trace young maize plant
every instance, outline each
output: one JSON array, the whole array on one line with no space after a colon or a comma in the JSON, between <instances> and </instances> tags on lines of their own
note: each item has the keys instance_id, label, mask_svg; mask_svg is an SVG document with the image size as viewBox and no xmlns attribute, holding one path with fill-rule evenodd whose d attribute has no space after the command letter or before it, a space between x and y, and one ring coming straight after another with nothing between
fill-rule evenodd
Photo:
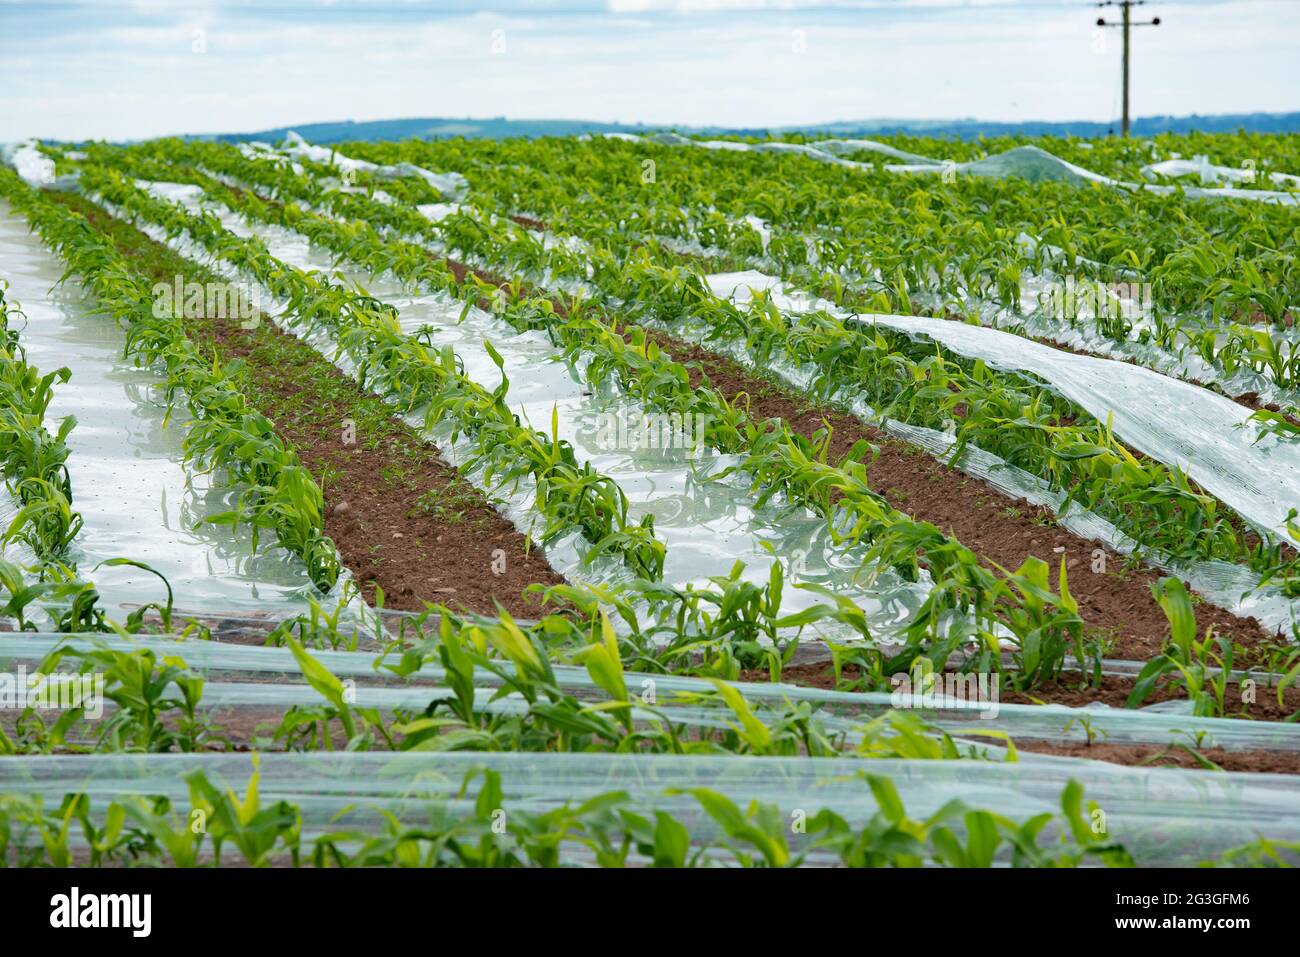
<instances>
[{"instance_id":1,"label":"young maize plant","mask_svg":"<svg viewBox=\"0 0 1300 957\"><path fill-rule=\"evenodd\" d=\"M66 463L70 451L65 440L77 423L74 417L65 417L54 436L45 428L44 421L56 382L66 382L71 372L65 367L42 376L28 361L15 326L24 318L18 306L5 301L3 283L0 279L0 466L20 509L0 539L0 543L24 542L41 561L56 561L65 557L82 524L82 517L71 508L72 490Z\"/></svg>"},{"instance_id":2,"label":"young maize plant","mask_svg":"<svg viewBox=\"0 0 1300 957\"><path fill-rule=\"evenodd\" d=\"M42 625L34 613L40 607L58 631L73 632L124 627L109 620L99 605L99 594L92 584L79 578L75 560L75 540L85 521L72 506L71 479L66 465L70 452L66 441L77 423L73 416L65 417L54 435L44 425L56 382L66 382L70 374L66 367L43 375L27 361L18 326L25 318L18 303L6 298L7 283L0 277L0 467L17 511L0 537L0 549L14 542L26 547L38 562L32 568L0 558L0 595L6 599L0 613L13 620L20 631L38 630ZM129 630L139 629L139 616L132 615L124 625Z\"/></svg>"}]
</instances>

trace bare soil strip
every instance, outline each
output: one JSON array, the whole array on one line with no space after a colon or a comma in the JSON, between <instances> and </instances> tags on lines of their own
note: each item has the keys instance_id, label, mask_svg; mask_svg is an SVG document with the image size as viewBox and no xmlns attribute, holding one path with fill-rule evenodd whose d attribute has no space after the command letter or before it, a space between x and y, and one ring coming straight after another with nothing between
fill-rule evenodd
<instances>
[{"instance_id":1,"label":"bare soil strip","mask_svg":"<svg viewBox=\"0 0 1300 957\"><path fill-rule=\"evenodd\" d=\"M1300 774L1300 754L1257 750L1232 751L1219 748L1211 748L1196 752L1184 747L1165 747L1154 745L1130 745L1080 742L1067 744L1029 740L1015 742L1018 750L1067 757L1097 760L1122 765L1178 768L1211 772L1215 771L1197 759L1197 755L1223 771L1289 774Z\"/></svg>"},{"instance_id":2,"label":"bare soil strip","mask_svg":"<svg viewBox=\"0 0 1300 957\"><path fill-rule=\"evenodd\" d=\"M998 700L1004 704L1033 704L1048 703L1076 708L1102 704L1122 709L1134 685L1134 678L1104 674L1097 685L1080 686L1082 675L1058 682L1046 683L1027 693L1003 690ZM1263 721L1283 721L1300 710L1300 687L1290 686L1284 693L1282 706L1278 704L1276 688L1267 686L1261 679L1253 690L1254 701L1244 702L1237 683L1230 681L1225 701L1229 717ZM833 669L827 662L789 665L782 670L781 682L803 687L837 690ZM1167 701L1186 700L1185 690L1163 682L1141 703L1145 706ZM842 671L842 690L852 690L861 673L856 666L846 665ZM743 671L739 680L761 682L769 679L767 670Z\"/></svg>"}]
</instances>

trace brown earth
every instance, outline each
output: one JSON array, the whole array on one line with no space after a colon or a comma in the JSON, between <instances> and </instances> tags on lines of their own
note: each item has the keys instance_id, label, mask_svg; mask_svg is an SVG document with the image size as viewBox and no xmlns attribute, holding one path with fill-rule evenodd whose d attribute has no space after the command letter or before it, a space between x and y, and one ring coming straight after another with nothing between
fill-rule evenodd
<instances>
[{"instance_id":1,"label":"brown earth","mask_svg":"<svg viewBox=\"0 0 1300 957\"><path fill-rule=\"evenodd\" d=\"M531 616L539 612L540 602L521 593L532 583L559 584L564 579L550 568L541 552L428 444L404 424L390 418L388 434L377 441L359 437L350 445L341 441L341 422L356 418L352 404L364 395L350 379L308 347L297 348L291 364L278 364L273 368L259 363L259 338L291 338L264 323L257 331L218 323L209 341L224 359L241 358L251 364L260 405L280 408L275 427L315 477L328 476L323 485L326 503L325 529L370 600L381 587L388 607L416 611L429 601L486 613L495 612L498 601L514 615ZM349 396L318 395L310 402L296 401L309 380L333 379Z\"/></svg>"},{"instance_id":2,"label":"brown earth","mask_svg":"<svg viewBox=\"0 0 1300 957\"><path fill-rule=\"evenodd\" d=\"M548 229L547 223L531 217L523 215L511 215L510 219L516 223L532 231L544 231Z\"/></svg>"},{"instance_id":3,"label":"brown earth","mask_svg":"<svg viewBox=\"0 0 1300 957\"><path fill-rule=\"evenodd\" d=\"M1135 683L1131 677L1104 675L1097 686L1079 687L1084 677L1076 674L1063 681L1045 683L1029 693L1006 690L1000 691L999 702L1005 704L1049 704L1080 708L1099 703L1122 709ZM1284 693L1282 706L1278 704L1276 690L1261 679L1257 679L1253 703L1242 702L1239 684L1230 681L1225 697L1230 717L1266 721L1283 721L1300 711L1300 687L1290 686ZM782 669L780 682L805 687L836 690L833 668L825 662L798 665L789 665ZM1142 702L1142 706L1187 698L1185 691L1166 682L1160 685ZM856 666L848 665L842 671L843 690L853 690L860 673ZM770 681L768 672L762 668L741 672L740 680L758 682Z\"/></svg>"},{"instance_id":4,"label":"brown earth","mask_svg":"<svg viewBox=\"0 0 1300 957\"><path fill-rule=\"evenodd\" d=\"M1288 752L1211 748L1196 752L1180 746L1166 747L1145 744L1139 745L1076 742L1067 744L1032 740L1016 741L1016 747L1022 751L1101 761L1129 766L1173 767L1185 769L1214 771L1196 759L1198 754L1224 771L1289 774L1300 774L1300 754Z\"/></svg>"}]
</instances>

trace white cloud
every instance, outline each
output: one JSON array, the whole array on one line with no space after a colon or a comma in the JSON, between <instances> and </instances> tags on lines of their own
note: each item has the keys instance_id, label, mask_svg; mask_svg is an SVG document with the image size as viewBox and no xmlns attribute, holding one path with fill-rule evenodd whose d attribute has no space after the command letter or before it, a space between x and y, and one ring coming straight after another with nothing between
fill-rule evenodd
<instances>
[{"instance_id":1,"label":"white cloud","mask_svg":"<svg viewBox=\"0 0 1300 957\"><path fill-rule=\"evenodd\" d=\"M915 0L875 10L812 9L800 2L768 3L763 11L739 10L748 0L682 0L714 7L711 13L686 11L681 4L614 0L622 12L547 14L517 2L514 13L430 13L422 6L383 5L374 11L340 0L337 7L311 6L295 16L229 5L210 8L201 22L190 4L135 13L129 6L87 8L85 16L16 15L0 2L0 33L13 33L12 51L0 63L0 141L34 134L55 137L141 137L173 132L241 131L311 121L419 116L569 117L676 124L783 125L876 117L1105 120L1113 117L1119 73L1118 36L1101 55L1092 50L1094 12L1083 6L1009 8L1003 1L960 10L930 8ZM1139 31L1134 46L1134 104L1137 115L1299 109L1300 19L1289 5L1247 2L1153 8L1165 24ZM506 53L492 53L492 30L505 30ZM205 28L205 53L192 53L194 27ZM802 54L792 39L801 30Z\"/></svg>"}]
</instances>

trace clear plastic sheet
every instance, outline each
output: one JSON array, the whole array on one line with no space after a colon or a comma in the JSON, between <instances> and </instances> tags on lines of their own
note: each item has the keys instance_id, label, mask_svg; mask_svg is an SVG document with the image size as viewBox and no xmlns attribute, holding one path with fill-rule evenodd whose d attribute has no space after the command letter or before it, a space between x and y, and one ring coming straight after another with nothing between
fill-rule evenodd
<instances>
[{"instance_id":1,"label":"clear plastic sheet","mask_svg":"<svg viewBox=\"0 0 1300 957\"><path fill-rule=\"evenodd\" d=\"M942 165L943 161L902 150L873 140L853 138L849 139L830 139L815 142L809 145L836 155L860 152L870 152L911 163L931 165Z\"/></svg>"},{"instance_id":2,"label":"clear plastic sheet","mask_svg":"<svg viewBox=\"0 0 1300 957\"><path fill-rule=\"evenodd\" d=\"M679 146L692 146L717 151L748 152L771 152L802 155L817 161L848 168L871 169L871 165L845 159L811 145L780 142L763 142L751 144L728 140L693 140L672 132L662 132L645 135L639 139L664 145ZM619 134L617 138L632 141L637 139L629 134ZM615 134L604 134L614 138Z\"/></svg>"},{"instance_id":3,"label":"clear plastic sheet","mask_svg":"<svg viewBox=\"0 0 1300 957\"><path fill-rule=\"evenodd\" d=\"M1071 163L1035 146L1021 146L1005 152L967 163L945 164L939 167L926 163L920 164L886 165L886 170L897 173L928 174L948 170L954 173L994 179L1017 177L1033 182L1051 180L1080 184L1089 183L1133 191L1143 190L1160 195L1172 195L1180 189L1188 197L1206 199L1234 199L1300 206L1300 194L1293 192L1220 187L1216 188L1181 187L1130 182L1107 177Z\"/></svg>"},{"instance_id":4,"label":"clear plastic sheet","mask_svg":"<svg viewBox=\"0 0 1300 957\"><path fill-rule=\"evenodd\" d=\"M420 177L435 189L450 198L462 198L468 190L468 182L462 174L456 172L439 174L409 163L384 166L348 157L327 148L310 144L293 130L286 135L287 144L284 149L285 153L318 163L336 165L345 170L363 170L382 178L397 178L411 175Z\"/></svg>"},{"instance_id":5,"label":"clear plastic sheet","mask_svg":"<svg viewBox=\"0 0 1300 957\"><path fill-rule=\"evenodd\" d=\"M636 807L668 811L686 823L697 842L716 833L691 796L668 791L704 787L722 793L744 808L751 799L777 805L784 816L830 808L854 825L861 826L879 809L862 773L879 775L892 781L910 817L925 818L953 798L1021 821L1038 813L1056 813L1065 779L1076 778L1105 814L1106 836L1124 845L1143 866L1188 866L1264 836L1276 840L1300 840L1300 784L1285 776L1120 767L1099 762L1050 760L1015 763L709 756L495 753L373 753L261 754L259 760L259 798L263 804L283 799L300 807L306 833L331 830L377 831L384 826L381 808L408 824L426 823L430 803L454 799L467 775L484 768L500 773L506 810L542 811L613 791L624 791ZM170 796L181 808L188 807L187 774L202 771L213 783L242 795L254 770L254 758L246 754L102 755L12 758L0 763L0 786L7 794L40 794L49 807L67 793L87 793L99 814L109 800L141 794Z\"/></svg>"},{"instance_id":6,"label":"clear plastic sheet","mask_svg":"<svg viewBox=\"0 0 1300 957\"><path fill-rule=\"evenodd\" d=\"M1197 176L1202 184L1237 183L1254 183L1260 172L1253 167L1230 167L1212 164L1206 155L1199 155L1190 160L1174 158L1141 167L1141 174L1149 179L1176 178L1191 175ZM1270 181L1284 187L1300 185L1300 176L1273 171L1267 174Z\"/></svg>"},{"instance_id":7,"label":"clear plastic sheet","mask_svg":"<svg viewBox=\"0 0 1300 957\"><path fill-rule=\"evenodd\" d=\"M1076 322L1058 319L1039 304L1039 296L1061 288L1065 278L1050 271L1037 275L1026 273L1021 284L1021 312L1014 312L996 303L976 302L982 319L986 317L991 325L1036 338L1046 338L1073 349L1122 360L1130 360L1164 374L1198 383L1219 385L1230 395L1255 393L1264 404L1300 405L1300 391L1278 387L1273 380L1247 367L1228 373L1216 363L1208 362L1188 347L1179 353L1151 342L1144 343L1132 338L1120 341L1100 333L1088 325L1096 313L1090 304L1081 304ZM1180 324L1192 331L1211 327L1212 323L1204 317L1184 315L1179 317ZM1134 320L1132 335L1136 336L1149 325L1149 321L1138 315ZM1031 251L1039 241L1022 233L1019 239ZM930 305L942 306L937 296L932 298ZM1286 337L1274 330L1275 338Z\"/></svg>"},{"instance_id":8,"label":"clear plastic sheet","mask_svg":"<svg viewBox=\"0 0 1300 957\"><path fill-rule=\"evenodd\" d=\"M1035 146L1022 146L975 161L958 163L919 157L909 163L887 164L884 168L889 172L905 174L958 174L997 179L1017 177L1032 181L1054 180L1076 183L1091 183L1129 190L1144 190L1162 195L1171 195L1181 190L1184 195L1195 198L1229 198L1300 206L1300 193L1227 187L1213 189L1132 183L1111 178L1076 165ZM870 164L854 162L836 155L830 146L769 142L750 144L733 141L714 141L693 140L674 133L657 133L643 136L632 134L603 134L607 137L630 142L646 141L667 145L744 152L776 152L798 153L818 161L851 168L876 169Z\"/></svg>"},{"instance_id":9,"label":"clear plastic sheet","mask_svg":"<svg viewBox=\"0 0 1300 957\"><path fill-rule=\"evenodd\" d=\"M124 333L109 317L91 314L93 307L72 283L55 288L63 267L5 202L0 201L0 267L11 284L9 298L20 302L27 319L20 340L31 362L47 373L65 365L73 371L69 382L56 385L49 413L52 423L74 414L78 423L69 437L73 505L86 519L72 556L83 576L94 581L115 618L123 608L165 599L164 584L155 576L134 567L94 568L105 559L124 556L145 562L167 577L178 598L178 606L190 611L245 609L276 617L308 612L307 595L318 596L300 560L283 549L264 547L254 556L248 530L199 523L206 516L230 509L236 494L184 465L182 450L186 412L178 407L164 428L166 409L158 375L122 357Z\"/></svg>"},{"instance_id":10,"label":"clear plastic sheet","mask_svg":"<svg viewBox=\"0 0 1300 957\"><path fill-rule=\"evenodd\" d=\"M975 161L945 164L937 167L931 161L901 165L886 165L886 169L892 172L915 173L932 173L945 171L984 178L1003 179L1014 176L1033 182L1051 180L1079 183L1095 183L1118 186L1119 182L1068 162L1036 146L1022 146Z\"/></svg>"},{"instance_id":11,"label":"clear plastic sheet","mask_svg":"<svg viewBox=\"0 0 1300 957\"><path fill-rule=\"evenodd\" d=\"M1275 435L1257 439L1258 431L1246 423L1253 411L1214 392L1129 363L1069 353L997 329L934 318L872 314L850 314L810 295L787 291L779 279L754 271L707 276L711 289L722 298L748 299L750 289L771 291L779 307L797 312L823 309L849 319L931 339L966 357L982 359L995 369L1028 372L1038 376L1103 423L1113 419L1114 433L1135 449L1162 462L1183 468L1194 481L1255 525L1288 540L1287 513L1300 502L1300 445L1279 440Z\"/></svg>"},{"instance_id":12,"label":"clear plastic sheet","mask_svg":"<svg viewBox=\"0 0 1300 957\"><path fill-rule=\"evenodd\" d=\"M1097 706L1083 709L990 702L978 708L969 702L944 708L942 699L935 708L925 708L917 716L955 736L989 730L1005 731L1015 739L1060 742L1087 741L1087 727L1109 744L1153 744L1190 743L1199 738L1202 746L1238 750L1300 751L1300 725L1205 717L1148 710L1134 710ZM0 666L11 668L23 663L30 672L56 646L86 649L100 647L122 651L146 648L181 658L189 667L214 679L205 689L205 703L231 705L315 703L321 699L312 692L289 682L300 673L290 650L193 640L127 639L94 636L0 636ZM890 693L847 692L767 682L730 682L749 702L773 705L804 702L819 708L822 714L857 722L865 721L899 705ZM629 689L653 687L660 707L673 710L673 696L713 692L714 685L706 679L685 676L628 672L626 679ZM396 678L380 668L384 656L366 652L311 650L312 656L338 677L355 679ZM606 698L584 668L568 665L553 665L558 685L578 697ZM253 685L259 692L221 691L216 676L275 676L285 683ZM446 679L443 668L428 663L411 677L412 681L440 683ZM418 708L429 702L429 688L392 700ZM482 670L474 678L479 689L497 688L500 680ZM1268 695L1272 690L1261 686L1258 693Z\"/></svg>"},{"instance_id":13,"label":"clear plastic sheet","mask_svg":"<svg viewBox=\"0 0 1300 957\"><path fill-rule=\"evenodd\" d=\"M11 166L24 181L33 187L40 188L51 186L56 180L56 169L54 161L39 150L33 140L15 144L7 144L0 148L0 160Z\"/></svg>"}]
</instances>

